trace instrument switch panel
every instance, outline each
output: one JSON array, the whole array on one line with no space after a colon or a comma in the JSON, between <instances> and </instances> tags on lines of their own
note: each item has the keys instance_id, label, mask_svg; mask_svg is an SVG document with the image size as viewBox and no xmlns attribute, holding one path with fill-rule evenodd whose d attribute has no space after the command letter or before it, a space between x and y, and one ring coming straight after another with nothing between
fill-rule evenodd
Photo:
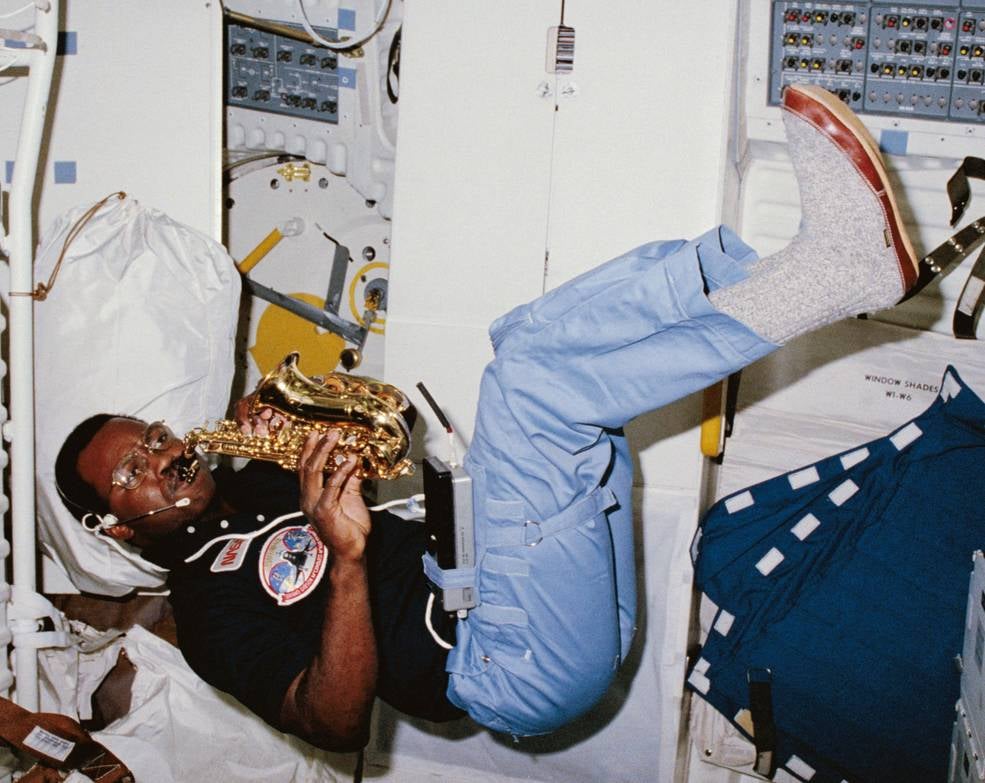
<instances>
[{"instance_id":1,"label":"instrument switch panel","mask_svg":"<svg viewBox=\"0 0 985 783\"><path fill-rule=\"evenodd\" d=\"M985 0L927 0L917 5L871 2L822 3L772 0L769 104L778 106L783 86L794 83L815 83L833 91L856 112L907 116L963 122L985 122Z\"/></svg>"}]
</instances>

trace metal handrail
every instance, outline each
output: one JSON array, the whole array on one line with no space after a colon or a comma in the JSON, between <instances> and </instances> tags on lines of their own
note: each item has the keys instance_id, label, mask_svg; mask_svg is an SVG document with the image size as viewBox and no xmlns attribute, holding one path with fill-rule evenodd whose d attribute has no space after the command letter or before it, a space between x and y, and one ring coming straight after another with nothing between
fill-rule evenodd
<instances>
[{"instance_id":1,"label":"metal handrail","mask_svg":"<svg viewBox=\"0 0 985 783\"><path fill-rule=\"evenodd\" d=\"M17 701L32 712L38 709L38 663L35 645L19 643L19 638L37 632L41 624L35 608L28 612L18 604L18 594L29 595L37 590L36 555L33 337L33 299L30 295L33 282L33 195L37 186L38 166L57 47L59 0L36 0L34 34L42 43L36 47L11 48L5 39L4 53L17 55L15 62L28 68L28 83L9 198L9 234L6 239L10 266L9 333L10 419L3 424L3 437L9 444L11 468L11 540L13 548L13 589L10 605L13 610L9 626L15 651L14 676ZM8 615L6 601L0 616L0 632L5 631ZM6 573L0 570L0 586L5 586ZM0 683L7 679L0 670Z\"/></svg>"}]
</instances>

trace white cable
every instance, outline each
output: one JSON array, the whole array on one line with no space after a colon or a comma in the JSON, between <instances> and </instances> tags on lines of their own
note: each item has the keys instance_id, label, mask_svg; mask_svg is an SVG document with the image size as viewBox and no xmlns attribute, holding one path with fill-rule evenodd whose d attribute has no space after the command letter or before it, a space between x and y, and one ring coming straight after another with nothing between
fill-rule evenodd
<instances>
[{"instance_id":1,"label":"white cable","mask_svg":"<svg viewBox=\"0 0 985 783\"><path fill-rule=\"evenodd\" d=\"M403 498L390 501L375 506L369 507L369 511L382 511L399 505L404 504L413 510L412 506L417 506L418 510L420 508L419 503L425 499L424 493L419 493L406 498Z\"/></svg>"},{"instance_id":2,"label":"white cable","mask_svg":"<svg viewBox=\"0 0 985 783\"><path fill-rule=\"evenodd\" d=\"M433 627L431 619L431 613L436 594L432 592L429 596L426 607L425 614L425 624L427 629L436 643L444 649L449 650L453 649L453 645L449 643L439 636Z\"/></svg>"},{"instance_id":3,"label":"white cable","mask_svg":"<svg viewBox=\"0 0 985 783\"><path fill-rule=\"evenodd\" d=\"M454 431L447 431L449 446L449 454L450 458L449 463L452 467L456 467L460 465L455 441L456 441L456 436Z\"/></svg>"},{"instance_id":4,"label":"white cable","mask_svg":"<svg viewBox=\"0 0 985 783\"><path fill-rule=\"evenodd\" d=\"M185 563L190 563L197 559L216 543L227 540L240 539L244 541L249 541L266 532L276 525L286 520L303 515L303 512L299 511L277 517L264 527L247 534L225 534L212 539L204 545L197 551L184 560Z\"/></svg>"},{"instance_id":5,"label":"white cable","mask_svg":"<svg viewBox=\"0 0 985 783\"><path fill-rule=\"evenodd\" d=\"M338 42L330 42L320 36L313 28L308 17L303 0L297 0L297 4L301 14L302 26L314 42L330 50L342 52L357 48L368 41L379 32L386 20L392 4L392 0L386 0L369 33L354 41L348 39Z\"/></svg>"}]
</instances>

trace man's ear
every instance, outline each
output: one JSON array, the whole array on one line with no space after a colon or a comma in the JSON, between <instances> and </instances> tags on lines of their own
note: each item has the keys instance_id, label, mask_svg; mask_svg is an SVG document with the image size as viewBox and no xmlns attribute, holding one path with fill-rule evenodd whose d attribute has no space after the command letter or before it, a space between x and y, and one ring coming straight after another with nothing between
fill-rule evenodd
<instances>
[{"instance_id":1,"label":"man's ear","mask_svg":"<svg viewBox=\"0 0 985 783\"><path fill-rule=\"evenodd\" d=\"M129 526L125 524L118 524L104 529L103 533L119 541L127 541L133 538L134 534L134 530Z\"/></svg>"}]
</instances>

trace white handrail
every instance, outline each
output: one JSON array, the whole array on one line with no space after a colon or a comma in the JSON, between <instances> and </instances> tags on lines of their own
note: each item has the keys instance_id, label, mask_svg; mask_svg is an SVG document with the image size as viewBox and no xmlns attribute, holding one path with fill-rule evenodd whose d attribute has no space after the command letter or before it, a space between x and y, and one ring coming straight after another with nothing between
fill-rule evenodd
<instances>
[{"instance_id":1,"label":"white handrail","mask_svg":"<svg viewBox=\"0 0 985 783\"><path fill-rule=\"evenodd\" d=\"M22 118L9 201L9 232L8 241L10 265L9 329L10 419L3 427L5 439L10 443L12 520L14 604L18 592L29 594L37 590L36 553L34 423L33 300L29 294L33 287L33 262L34 256L32 206L38 171L38 164L57 47L59 0L45 0L36 4L34 33L45 45L40 48L17 50L19 58L29 69L27 93ZM18 703L32 711L38 710L38 664L36 649L30 645L18 646L18 635L37 632L40 618L11 620L15 652L14 681Z\"/></svg>"}]
</instances>

